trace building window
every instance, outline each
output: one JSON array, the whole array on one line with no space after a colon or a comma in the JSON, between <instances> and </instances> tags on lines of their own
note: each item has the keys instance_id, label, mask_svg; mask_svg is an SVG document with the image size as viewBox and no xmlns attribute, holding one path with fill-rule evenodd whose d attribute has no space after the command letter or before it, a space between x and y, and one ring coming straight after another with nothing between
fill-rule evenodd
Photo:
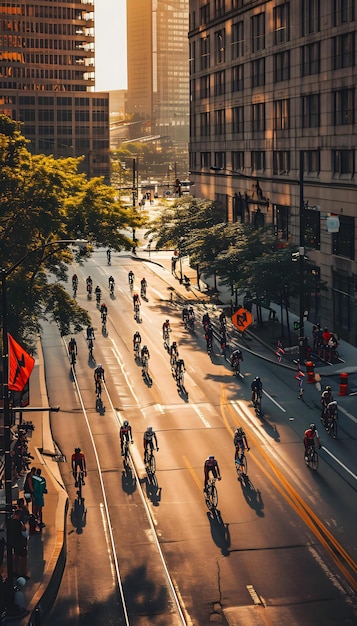
<instances>
[{"instance_id":1,"label":"building window","mask_svg":"<svg viewBox=\"0 0 357 626\"><path fill-rule=\"evenodd\" d=\"M244 169L244 151L234 151L231 153L231 157L232 169L236 171L243 171Z\"/></svg>"},{"instance_id":2,"label":"building window","mask_svg":"<svg viewBox=\"0 0 357 626\"><path fill-rule=\"evenodd\" d=\"M302 128L315 128L320 126L320 94L310 94L302 97Z\"/></svg>"},{"instance_id":3,"label":"building window","mask_svg":"<svg viewBox=\"0 0 357 626\"><path fill-rule=\"evenodd\" d=\"M204 113L200 113L200 133L201 137L209 137L210 135L210 112L202 112Z\"/></svg>"},{"instance_id":4,"label":"building window","mask_svg":"<svg viewBox=\"0 0 357 626\"><path fill-rule=\"evenodd\" d=\"M210 65L210 45L209 36L201 38L200 43L200 51L201 55L200 68L201 70L208 69L209 69Z\"/></svg>"},{"instance_id":5,"label":"building window","mask_svg":"<svg viewBox=\"0 0 357 626\"><path fill-rule=\"evenodd\" d=\"M265 58L264 57L257 59L251 63L251 87L264 86L265 84Z\"/></svg>"},{"instance_id":6,"label":"building window","mask_svg":"<svg viewBox=\"0 0 357 626\"><path fill-rule=\"evenodd\" d=\"M273 151L273 174L279 176L288 174L290 169L290 151Z\"/></svg>"},{"instance_id":7,"label":"building window","mask_svg":"<svg viewBox=\"0 0 357 626\"><path fill-rule=\"evenodd\" d=\"M200 160L201 168L210 168L211 164L211 156L210 152L201 152L200 155Z\"/></svg>"},{"instance_id":8,"label":"building window","mask_svg":"<svg viewBox=\"0 0 357 626\"><path fill-rule=\"evenodd\" d=\"M223 71L216 72L214 75L214 94L215 96L224 95L225 93L225 70L221 70Z\"/></svg>"},{"instance_id":9,"label":"building window","mask_svg":"<svg viewBox=\"0 0 357 626\"><path fill-rule=\"evenodd\" d=\"M242 91L244 88L244 65L242 64L243 65L234 66L232 69L232 91Z\"/></svg>"},{"instance_id":10,"label":"building window","mask_svg":"<svg viewBox=\"0 0 357 626\"><path fill-rule=\"evenodd\" d=\"M355 282L356 278L345 273L339 272L333 272L333 286L332 290L333 298L333 328L348 340L349 338L348 333L352 330L354 315L354 296Z\"/></svg>"},{"instance_id":11,"label":"building window","mask_svg":"<svg viewBox=\"0 0 357 626\"><path fill-rule=\"evenodd\" d=\"M355 0L334 0L334 6L333 10L334 20L334 25L337 26L345 23L354 21L354 10Z\"/></svg>"},{"instance_id":12,"label":"building window","mask_svg":"<svg viewBox=\"0 0 357 626\"><path fill-rule=\"evenodd\" d=\"M225 135L225 109L221 109L214 111L214 129L215 135Z\"/></svg>"},{"instance_id":13,"label":"building window","mask_svg":"<svg viewBox=\"0 0 357 626\"><path fill-rule=\"evenodd\" d=\"M232 110L232 133L235 134L243 134L244 130L244 109L243 105L238 107L234 107Z\"/></svg>"},{"instance_id":14,"label":"building window","mask_svg":"<svg viewBox=\"0 0 357 626\"><path fill-rule=\"evenodd\" d=\"M321 211L307 208L303 208L303 213L304 239L306 246L311 248L319 250L320 248L320 212Z\"/></svg>"},{"instance_id":15,"label":"building window","mask_svg":"<svg viewBox=\"0 0 357 626\"><path fill-rule=\"evenodd\" d=\"M301 47L301 76L306 76L320 73L320 42L316 42Z\"/></svg>"},{"instance_id":16,"label":"building window","mask_svg":"<svg viewBox=\"0 0 357 626\"><path fill-rule=\"evenodd\" d=\"M244 56L244 23L245 22L241 21L232 25L232 59L235 59Z\"/></svg>"},{"instance_id":17,"label":"building window","mask_svg":"<svg viewBox=\"0 0 357 626\"><path fill-rule=\"evenodd\" d=\"M288 99L284 99L282 100L278 100L274 101L274 130L287 130L290 126L290 108L289 104L290 104Z\"/></svg>"},{"instance_id":18,"label":"building window","mask_svg":"<svg viewBox=\"0 0 357 626\"><path fill-rule=\"evenodd\" d=\"M355 218L350 216L339 215L340 225L339 232L332 234L332 254L348 258L354 261L355 255L354 247L355 243Z\"/></svg>"},{"instance_id":19,"label":"building window","mask_svg":"<svg viewBox=\"0 0 357 626\"><path fill-rule=\"evenodd\" d=\"M196 43L197 42L193 41L189 43L189 73L191 77L196 71Z\"/></svg>"},{"instance_id":20,"label":"building window","mask_svg":"<svg viewBox=\"0 0 357 626\"><path fill-rule=\"evenodd\" d=\"M252 171L261 172L265 171L265 152L263 151L252 151L251 154L251 165Z\"/></svg>"},{"instance_id":21,"label":"building window","mask_svg":"<svg viewBox=\"0 0 357 626\"><path fill-rule=\"evenodd\" d=\"M355 32L350 32L333 38L334 69L339 69L349 67L353 67L355 64Z\"/></svg>"},{"instance_id":22,"label":"building window","mask_svg":"<svg viewBox=\"0 0 357 626\"><path fill-rule=\"evenodd\" d=\"M290 51L288 50L274 55L274 82L278 82L286 80L289 80L290 76Z\"/></svg>"},{"instance_id":23,"label":"building window","mask_svg":"<svg viewBox=\"0 0 357 626\"><path fill-rule=\"evenodd\" d=\"M224 62L225 62L225 30L223 29L219 29L221 30L215 32L215 60L216 64L220 64Z\"/></svg>"},{"instance_id":24,"label":"building window","mask_svg":"<svg viewBox=\"0 0 357 626\"><path fill-rule=\"evenodd\" d=\"M221 151L219 151L214 153L214 166L218 168L225 169L226 167L226 157L225 152Z\"/></svg>"},{"instance_id":25,"label":"building window","mask_svg":"<svg viewBox=\"0 0 357 626\"><path fill-rule=\"evenodd\" d=\"M200 21L201 25L205 25L209 23L210 19L210 2L207 2L206 4L200 7Z\"/></svg>"},{"instance_id":26,"label":"building window","mask_svg":"<svg viewBox=\"0 0 357 626\"><path fill-rule=\"evenodd\" d=\"M208 98L210 95L210 75L205 75L200 77L200 98Z\"/></svg>"},{"instance_id":27,"label":"building window","mask_svg":"<svg viewBox=\"0 0 357 626\"><path fill-rule=\"evenodd\" d=\"M265 103L251 104L252 126L252 131L254 132L265 131Z\"/></svg>"},{"instance_id":28,"label":"building window","mask_svg":"<svg viewBox=\"0 0 357 626\"><path fill-rule=\"evenodd\" d=\"M334 125L343 125L354 124L354 109L355 89L343 89L334 92L334 102L333 100L334 108Z\"/></svg>"},{"instance_id":29,"label":"building window","mask_svg":"<svg viewBox=\"0 0 357 626\"><path fill-rule=\"evenodd\" d=\"M354 150L332 150L332 158L333 162L332 164L333 174L336 176L344 175L353 176L355 171L354 162Z\"/></svg>"},{"instance_id":30,"label":"building window","mask_svg":"<svg viewBox=\"0 0 357 626\"><path fill-rule=\"evenodd\" d=\"M274 43L277 45L289 41L290 37L289 27L290 17L290 6L288 2L284 2L286 3L278 5L273 9L274 31Z\"/></svg>"},{"instance_id":31,"label":"building window","mask_svg":"<svg viewBox=\"0 0 357 626\"><path fill-rule=\"evenodd\" d=\"M280 239L285 241L289 239L290 231L290 212L288 206L280 205L273 205L273 219L274 233L276 237Z\"/></svg>"},{"instance_id":32,"label":"building window","mask_svg":"<svg viewBox=\"0 0 357 626\"><path fill-rule=\"evenodd\" d=\"M252 52L256 52L265 49L265 13L263 12L258 14L251 17L251 46Z\"/></svg>"},{"instance_id":33,"label":"building window","mask_svg":"<svg viewBox=\"0 0 357 626\"><path fill-rule=\"evenodd\" d=\"M318 175L320 171L320 150L305 150L304 153L304 172L308 175Z\"/></svg>"},{"instance_id":34,"label":"building window","mask_svg":"<svg viewBox=\"0 0 357 626\"><path fill-rule=\"evenodd\" d=\"M214 0L214 16L216 17L223 16L225 12L225 0Z\"/></svg>"},{"instance_id":35,"label":"building window","mask_svg":"<svg viewBox=\"0 0 357 626\"><path fill-rule=\"evenodd\" d=\"M304 36L310 34L319 32L320 28L320 0L302 0L302 35Z\"/></svg>"}]
</instances>

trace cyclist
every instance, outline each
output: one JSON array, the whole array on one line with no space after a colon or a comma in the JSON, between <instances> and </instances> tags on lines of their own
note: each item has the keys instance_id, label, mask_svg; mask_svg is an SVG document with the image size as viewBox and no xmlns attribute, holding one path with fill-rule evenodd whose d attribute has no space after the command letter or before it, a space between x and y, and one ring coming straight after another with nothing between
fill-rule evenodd
<instances>
[{"instance_id":1,"label":"cyclist","mask_svg":"<svg viewBox=\"0 0 357 626\"><path fill-rule=\"evenodd\" d=\"M147 345L144 345L141 350L141 359L143 363L146 358L149 359L150 359L150 354Z\"/></svg>"},{"instance_id":2,"label":"cyclist","mask_svg":"<svg viewBox=\"0 0 357 626\"><path fill-rule=\"evenodd\" d=\"M178 382L180 379L180 374L185 372L185 367L184 360L181 358L177 360L175 366L175 377Z\"/></svg>"},{"instance_id":3,"label":"cyclist","mask_svg":"<svg viewBox=\"0 0 357 626\"><path fill-rule=\"evenodd\" d=\"M165 319L167 320L163 323L162 329L163 335L163 339L166 339L171 331L169 319Z\"/></svg>"},{"instance_id":4,"label":"cyclist","mask_svg":"<svg viewBox=\"0 0 357 626\"><path fill-rule=\"evenodd\" d=\"M91 277L90 274L86 279L86 283L87 289L88 291L88 287L89 285L92 289L92 286L93 282Z\"/></svg>"},{"instance_id":5,"label":"cyclist","mask_svg":"<svg viewBox=\"0 0 357 626\"><path fill-rule=\"evenodd\" d=\"M324 428L328 430L329 423L334 421L338 419L337 408L337 401L331 401L327 406L324 413Z\"/></svg>"},{"instance_id":6,"label":"cyclist","mask_svg":"<svg viewBox=\"0 0 357 626\"><path fill-rule=\"evenodd\" d=\"M249 448L247 440L246 435L242 427L237 427L237 428L234 434L235 456L235 462L240 463L241 456L243 456L245 449L249 450Z\"/></svg>"},{"instance_id":7,"label":"cyclist","mask_svg":"<svg viewBox=\"0 0 357 626\"><path fill-rule=\"evenodd\" d=\"M226 316L224 310L222 310L219 316L219 318L220 326L224 328L226 327Z\"/></svg>"},{"instance_id":8,"label":"cyclist","mask_svg":"<svg viewBox=\"0 0 357 626\"><path fill-rule=\"evenodd\" d=\"M105 382L104 371L102 364L98 364L94 371L94 378L97 383L97 381L101 381Z\"/></svg>"},{"instance_id":9,"label":"cyclist","mask_svg":"<svg viewBox=\"0 0 357 626\"><path fill-rule=\"evenodd\" d=\"M187 307L185 306L182 311L182 320L185 326L186 326L188 320L189 314Z\"/></svg>"},{"instance_id":10,"label":"cyclist","mask_svg":"<svg viewBox=\"0 0 357 626\"><path fill-rule=\"evenodd\" d=\"M310 427L305 431L304 436L305 455L305 459L307 459L307 452L309 447L314 447L314 443L315 437L316 437L319 449L320 447L321 449L321 444L318 432L315 424L310 424Z\"/></svg>"},{"instance_id":11,"label":"cyclist","mask_svg":"<svg viewBox=\"0 0 357 626\"><path fill-rule=\"evenodd\" d=\"M78 278L76 274L73 274L72 279L72 285L73 291L76 291L78 287Z\"/></svg>"},{"instance_id":12,"label":"cyclist","mask_svg":"<svg viewBox=\"0 0 357 626\"><path fill-rule=\"evenodd\" d=\"M101 290L99 286L97 285L95 289L96 302L99 304L101 299Z\"/></svg>"},{"instance_id":13,"label":"cyclist","mask_svg":"<svg viewBox=\"0 0 357 626\"><path fill-rule=\"evenodd\" d=\"M136 331L133 337L133 347L134 351L136 350L136 346L138 346L140 350L141 340L141 336L139 332L140 331Z\"/></svg>"},{"instance_id":14,"label":"cyclist","mask_svg":"<svg viewBox=\"0 0 357 626\"><path fill-rule=\"evenodd\" d=\"M333 401L333 396L331 386L326 386L324 391L322 392L321 397L321 419L325 419L325 415L326 409L329 403Z\"/></svg>"},{"instance_id":15,"label":"cyclist","mask_svg":"<svg viewBox=\"0 0 357 626\"><path fill-rule=\"evenodd\" d=\"M256 400L259 396L261 399L262 394L262 390L263 388L262 383L260 377L257 376L252 382L251 385L252 397L252 401L255 406L256 402Z\"/></svg>"},{"instance_id":16,"label":"cyclist","mask_svg":"<svg viewBox=\"0 0 357 626\"><path fill-rule=\"evenodd\" d=\"M130 286L132 286L134 282L134 278L135 278L134 274L132 270L130 270L128 274L128 281Z\"/></svg>"},{"instance_id":17,"label":"cyclist","mask_svg":"<svg viewBox=\"0 0 357 626\"><path fill-rule=\"evenodd\" d=\"M221 330L220 335L220 342L222 354L225 358L226 357L227 341L226 333L225 330Z\"/></svg>"},{"instance_id":18,"label":"cyclist","mask_svg":"<svg viewBox=\"0 0 357 626\"><path fill-rule=\"evenodd\" d=\"M93 339L94 338L93 336L87 339L89 353L89 357L92 358L93 358L93 350L94 346Z\"/></svg>"},{"instance_id":19,"label":"cyclist","mask_svg":"<svg viewBox=\"0 0 357 626\"><path fill-rule=\"evenodd\" d=\"M87 476L86 463L85 455L78 446L72 455L71 459L71 463L73 476L76 481L76 486L78 486L77 481L77 471L78 469L82 472L84 476ZM84 486L84 480L82 480Z\"/></svg>"},{"instance_id":20,"label":"cyclist","mask_svg":"<svg viewBox=\"0 0 357 626\"><path fill-rule=\"evenodd\" d=\"M111 251L109 247L106 253L107 257L107 262L109 266L111 262Z\"/></svg>"},{"instance_id":21,"label":"cyclist","mask_svg":"<svg viewBox=\"0 0 357 626\"><path fill-rule=\"evenodd\" d=\"M141 283L141 295L144 299L146 297L147 283L146 279L144 278L142 278Z\"/></svg>"},{"instance_id":22,"label":"cyclist","mask_svg":"<svg viewBox=\"0 0 357 626\"><path fill-rule=\"evenodd\" d=\"M243 357L241 350L237 347L232 353L230 357L231 368L232 367L234 371L240 371L240 362L244 360Z\"/></svg>"},{"instance_id":23,"label":"cyclist","mask_svg":"<svg viewBox=\"0 0 357 626\"><path fill-rule=\"evenodd\" d=\"M215 479L221 480L221 478L219 466L217 461L213 455L211 455L205 460L204 467L204 490L206 490L207 485L209 478L209 474L211 471Z\"/></svg>"},{"instance_id":24,"label":"cyclist","mask_svg":"<svg viewBox=\"0 0 357 626\"><path fill-rule=\"evenodd\" d=\"M147 457L147 451L149 447L150 447L151 452L154 448L154 441L155 443L156 451L159 451L157 437L155 432L151 426L148 426L146 431L145 431L143 436L144 456L145 460Z\"/></svg>"},{"instance_id":25,"label":"cyclist","mask_svg":"<svg viewBox=\"0 0 357 626\"><path fill-rule=\"evenodd\" d=\"M174 365L177 360L178 356L178 349L177 342L175 341L173 341L170 347L169 354L170 352L170 361L171 365Z\"/></svg>"},{"instance_id":26,"label":"cyclist","mask_svg":"<svg viewBox=\"0 0 357 626\"><path fill-rule=\"evenodd\" d=\"M77 344L75 339L76 338L72 337L69 342L68 347L69 354L73 353L72 352L76 355L78 354Z\"/></svg>"},{"instance_id":27,"label":"cyclist","mask_svg":"<svg viewBox=\"0 0 357 626\"><path fill-rule=\"evenodd\" d=\"M210 324L207 324L205 328L205 338L207 346L207 349L212 347L213 332L212 328Z\"/></svg>"},{"instance_id":28,"label":"cyclist","mask_svg":"<svg viewBox=\"0 0 357 626\"><path fill-rule=\"evenodd\" d=\"M125 439L129 445L129 443L133 444L132 433L132 429L130 424L128 420L124 420L123 424L121 425L119 434L120 438L121 450L121 454L123 457L124 453L124 441Z\"/></svg>"},{"instance_id":29,"label":"cyclist","mask_svg":"<svg viewBox=\"0 0 357 626\"><path fill-rule=\"evenodd\" d=\"M140 299L138 293L134 293L133 296L133 303L134 311L137 306L140 306Z\"/></svg>"},{"instance_id":30,"label":"cyclist","mask_svg":"<svg viewBox=\"0 0 357 626\"><path fill-rule=\"evenodd\" d=\"M188 311L188 318L190 322L194 322L195 320L195 315L194 310L192 306L191 305Z\"/></svg>"},{"instance_id":31,"label":"cyclist","mask_svg":"<svg viewBox=\"0 0 357 626\"><path fill-rule=\"evenodd\" d=\"M89 323L86 330L87 341L95 338L94 335L94 330L93 328Z\"/></svg>"},{"instance_id":32,"label":"cyclist","mask_svg":"<svg viewBox=\"0 0 357 626\"><path fill-rule=\"evenodd\" d=\"M208 313L207 312L203 315L202 319L202 323L205 329L207 328L205 327L211 325L211 321Z\"/></svg>"},{"instance_id":33,"label":"cyclist","mask_svg":"<svg viewBox=\"0 0 357 626\"><path fill-rule=\"evenodd\" d=\"M111 275L108 280L108 283L110 291L114 290L115 281L113 276Z\"/></svg>"},{"instance_id":34,"label":"cyclist","mask_svg":"<svg viewBox=\"0 0 357 626\"><path fill-rule=\"evenodd\" d=\"M103 302L100 307L100 311L102 319L103 322L103 315L107 316L108 310L107 305Z\"/></svg>"}]
</instances>

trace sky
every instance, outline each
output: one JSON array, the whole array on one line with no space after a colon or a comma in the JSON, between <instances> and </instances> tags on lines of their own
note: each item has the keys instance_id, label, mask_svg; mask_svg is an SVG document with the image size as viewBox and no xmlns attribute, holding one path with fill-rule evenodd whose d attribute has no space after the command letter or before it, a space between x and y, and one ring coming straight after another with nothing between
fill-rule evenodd
<instances>
[{"instance_id":1,"label":"sky","mask_svg":"<svg viewBox=\"0 0 357 626\"><path fill-rule=\"evenodd\" d=\"M126 0L95 0L95 67L96 91L107 91L117 89L127 89L127 83L126 38Z\"/></svg>"}]
</instances>

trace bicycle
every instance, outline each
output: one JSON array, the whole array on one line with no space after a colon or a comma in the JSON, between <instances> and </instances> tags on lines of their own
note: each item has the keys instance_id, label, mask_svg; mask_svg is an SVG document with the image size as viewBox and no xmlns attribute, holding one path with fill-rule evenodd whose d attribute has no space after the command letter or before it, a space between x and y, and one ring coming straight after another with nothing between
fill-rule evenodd
<instances>
[{"instance_id":1,"label":"bicycle","mask_svg":"<svg viewBox=\"0 0 357 626\"><path fill-rule=\"evenodd\" d=\"M92 295L92 286L91 284L87 284L87 298L90 299L91 299Z\"/></svg>"},{"instance_id":2,"label":"bicycle","mask_svg":"<svg viewBox=\"0 0 357 626\"><path fill-rule=\"evenodd\" d=\"M316 471L318 468L319 458L318 454L314 445L309 445L306 450L304 459L307 466Z\"/></svg>"},{"instance_id":3,"label":"bicycle","mask_svg":"<svg viewBox=\"0 0 357 626\"><path fill-rule=\"evenodd\" d=\"M211 338L207 338L206 341L207 354L210 355L212 351L212 340Z\"/></svg>"},{"instance_id":4,"label":"bicycle","mask_svg":"<svg viewBox=\"0 0 357 626\"><path fill-rule=\"evenodd\" d=\"M135 342L134 347L134 357L135 359L139 359L140 357L140 344L139 342Z\"/></svg>"},{"instance_id":5,"label":"bicycle","mask_svg":"<svg viewBox=\"0 0 357 626\"><path fill-rule=\"evenodd\" d=\"M114 295L114 284L112 281L110 284L110 296L113 297Z\"/></svg>"},{"instance_id":6,"label":"bicycle","mask_svg":"<svg viewBox=\"0 0 357 626\"><path fill-rule=\"evenodd\" d=\"M73 294L73 298L75 298L77 293L78 285L79 284L75 281L73 281L72 284Z\"/></svg>"},{"instance_id":7,"label":"bicycle","mask_svg":"<svg viewBox=\"0 0 357 626\"><path fill-rule=\"evenodd\" d=\"M325 425L325 429L328 434L332 436L332 438L337 439L337 429L338 431L337 422L337 415L335 416L331 416L327 417L327 420Z\"/></svg>"},{"instance_id":8,"label":"bicycle","mask_svg":"<svg viewBox=\"0 0 357 626\"><path fill-rule=\"evenodd\" d=\"M165 348L168 349L170 348L170 330L169 328L165 328L163 332L163 339Z\"/></svg>"},{"instance_id":9,"label":"bicycle","mask_svg":"<svg viewBox=\"0 0 357 626\"><path fill-rule=\"evenodd\" d=\"M84 484L85 486L85 482L84 480L85 474L84 470L77 466L75 471L73 472L73 476L75 480L75 487L79 487L80 489Z\"/></svg>"},{"instance_id":10,"label":"bicycle","mask_svg":"<svg viewBox=\"0 0 357 626\"><path fill-rule=\"evenodd\" d=\"M134 308L134 319L139 323L141 321L140 314L140 305L137 303L135 303Z\"/></svg>"},{"instance_id":11,"label":"bicycle","mask_svg":"<svg viewBox=\"0 0 357 626\"><path fill-rule=\"evenodd\" d=\"M95 383L96 401L96 410L97 412L101 412L102 406L102 387L101 380L97 380Z\"/></svg>"},{"instance_id":12,"label":"bicycle","mask_svg":"<svg viewBox=\"0 0 357 626\"><path fill-rule=\"evenodd\" d=\"M102 317L102 333L106 333L106 328L107 314L104 314L103 312Z\"/></svg>"},{"instance_id":13,"label":"bicycle","mask_svg":"<svg viewBox=\"0 0 357 626\"><path fill-rule=\"evenodd\" d=\"M93 342L92 340L88 340L88 347L89 359L91 362L94 358L93 353Z\"/></svg>"},{"instance_id":14,"label":"bicycle","mask_svg":"<svg viewBox=\"0 0 357 626\"><path fill-rule=\"evenodd\" d=\"M247 476L247 468L248 464L245 455L244 451L242 451L240 455L239 455L238 451L235 458L235 465L238 478L238 480L240 480L245 476Z\"/></svg>"},{"instance_id":15,"label":"bicycle","mask_svg":"<svg viewBox=\"0 0 357 626\"><path fill-rule=\"evenodd\" d=\"M180 389L184 389L184 373L181 369L175 376L178 388Z\"/></svg>"},{"instance_id":16,"label":"bicycle","mask_svg":"<svg viewBox=\"0 0 357 626\"><path fill-rule=\"evenodd\" d=\"M143 299L146 299L146 285L141 285L141 294L140 294Z\"/></svg>"},{"instance_id":17,"label":"bicycle","mask_svg":"<svg viewBox=\"0 0 357 626\"><path fill-rule=\"evenodd\" d=\"M262 406L262 393L259 391L254 391L253 399L253 403L256 413L259 416L261 414Z\"/></svg>"},{"instance_id":18,"label":"bicycle","mask_svg":"<svg viewBox=\"0 0 357 626\"><path fill-rule=\"evenodd\" d=\"M187 324L187 328L192 332L194 332L194 318L189 316L188 319Z\"/></svg>"},{"instance_id":19,"label":"bicycle","mask_svg":"<svg viewBox=\"0 0 357 626\"><path fill-rule=\"evenodd\" d=\"M205 501L208 509L211 511L217 508L218 504L218 494L217 489L215 485L217 478L212 477L208 479L204 492Z\"/></svg>"},{"instance_id":20,"label":"bicycle","mask_svg":"<svg viewBox=\"0 0 357 626\"><path fill-rule=\"evenodd\" d=\"M142 357L142 375L146 383L150 386L152 385L152 380L149 373L148 366L148 357L145 353L144 357Z\"/></svg>"},{"instance_id":21,"label":"bicycle","mask_svg":"<svg viewBox=\"0 0 357 626\"><path fill-rule=\"evenodd\" d=\"M70 359L70 363L72 368L75 370L76 358L75 350L72 350L69 355Z\"/></svg>"},{"instance_id":22,"label":"bicycle","mask_svg":"<svg viewBox=\"0 0 357 626\"><path fill-rule=\"evenodd\" d=\"M156 471L156 461L152 447L147 445L144 454L144 463L147 473L154 475ZM156 450L158 451L158 447Z\"/></svg>"},{"instance_id":23,"label":"bicycle","mask_svg":"<svg viewBox=\"0 0 357 626\"><path fill-rule=\"evenodd\" d=\"M175 375L175 370L177 358L177 353L175 353L173 352L170 356L170 364L172 371L173 375Z\"/></svg>"},{"instance_id":24,"label":"bicycle","mask_svg":"<svg viewBox=\"0 0 357 626\"><path fill-rule=\"evenodd\" d=\"M125 466L129 465L130 461L129 444L129 442L125 436L123 443L122 454L123 458L123 462L124 466ZM133 441L130 442L131 443L133 443Z\"/></svg>"}]
</instances>

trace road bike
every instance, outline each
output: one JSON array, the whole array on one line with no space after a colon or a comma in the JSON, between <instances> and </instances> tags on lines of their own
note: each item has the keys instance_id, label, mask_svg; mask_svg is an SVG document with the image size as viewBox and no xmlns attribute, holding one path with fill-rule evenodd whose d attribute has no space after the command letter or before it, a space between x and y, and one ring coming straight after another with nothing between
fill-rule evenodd
<instances>
[{"instance_id":1,"label":"road bike","mask_svg":"<svg viewBox=\"0 0 357 626\"><path fill-rule=\"evenodd\" d=\"M184 372L181 368L180 371L175 373L175 376L178 388L180 389L184 389Z\"/></svg>"},{"instance_id":2,"label":"road bike","mask_svg":"<svg viewBox=\"0 0 357 626\"><path fill-rule=\"evenodd\" d=\"M89 282L89 284L87 284L87 298L90 299L91 299L92 295L92 286Z\"/></svg>"},{"instance_id":3,"label":"road bike","mask_svg":"<svg viewBox=\"0 0 357 626\"><path fill-rule=\"evenodd\" d=\"M172 353L170 356L170 364L172 371L172 372L175 377L175 371L176 363L178 355L176 352L172 352Z\"/></svg>"},{"instance_id":4,"label":"road bike","mask_svg":"<svg viewBox=\"0 0 357 626\"><path fill-rule=\"evenodd\" d=\"M102 333L106 333L107 329L106 327L107 315L106 313L102 313Z\"/></svg>"},{"instance_id":5,"label":"road bike","mask_svg":"<svg viewBox=\"0 0 357 626\"><path fill-rule=\"evenodd\" d=\"M332 436L332 438L337 439L337 433L338 429L337 422L337 414L334 416L329 416L326 418L324 420L325 429L328 434Z\"/></svg>"},{"instance_id":6,"label":"road bike","mask_svg":"<svg viewBox=\"0 0 357 626\"><path fill-rule=\"evenodd\" d=\"M79 500L82 500L82 486L86 485L84 480L85 474L84 470L77 466L75 471L73 472L73 476L75 480L75 487L78 488L78 492L77 492Z\"/></svg>"},{"instance_id":7,"label":"road bike","mask_svg":"<svg viewBox=\"0 0 357 626\"><path fill-rule=\"evenodd\" d=\"M261 413L262 409L262 392L260 391L255 390L253 396L253 404L257 415L258 417Z\"/></svg>"},{"instance_id":8,"label":"road bike","mask_svg":"<svg viewBox=\"0 0 357 626\"><path fill-rule=\"evenodd\" d=\"M146 383L150 386L152 385L152 380L149 373L148 366L148 357L146 353L142 358L142 375Z\"/></svg>"},{"instance_id":9,"label":"road bike","mask_svg":"<svg viewBox=\"0 0 357 626\"><path fill-rule=\"evenodd\" d=\"M170 329L166 327L165 327L163 331L163 337L164 345L167 350L170 348Z\"/></svg>"},{"instance_id":10,"label":"road bike","mask_svg":"<svg viewBox=\"0 0 357 626\"><path fill-rule=\"evenodd\" d=\"M137 303L135 303L134 308L134 318L139 324L141 320L140 315L140 305Z\"/></svg>"},{"instance_id":11,"label":"road bike","mask_svg":"<svg viewBox=\"0 0 357 626\"><path fill-rule=\"evenodd\" d=\"M194 317L189 315L187 323L187 328L192 332L194 332Z\"/></svg>"},{"instance_id":12,"label":"road bike","mask_svg":"<svg viewBox=\"0 0 357 626\"><path fill-rule=\"evenodd\" d=\"M72 350L69 354L70 361L71 367L75 370L76 359L76 355L75 350Z\"/></svg>"},{"instance_id":13,"label":"road bike","mask_svg":"<svg viewBox=\"0 0 357 626\"><path fill-rule=\"evenodd\" d=\"M141 284L141 297L145 299L146 299L146 293L147 289L146 284Z\"/></svg>"},{"instance_id":14,"label":"road bike","mask_svg":"<svg viewBox=\"0 0 357 626\"><path fill-rule=\"evenodd\" d=\"M101 299L101 292L97 291L95 294L96 298L96 303L98 307L99 307Z\"/></svg>"},{"instance_id":15,"label":"road bike","mask_svg":"<svg viewBox=\"0 0 357 626\"><path fill-rule=\"evenodd\" d=\"M233 375L237 377L237 378L240 377L241 374L240 369L240 359L236 359L233 364L232 366L233 370Z\"/></svg>"},{"instance_id":16,"label":"road bike","mask_svg":"<svg viewBox=\"0 0 357 626\"><path fill-rule=\"evenodd\" d=\"M110 296L113 297L114 295L114 282L111 282L110 285L109 289L110 291Z\"/></svg>"},{"instance_id":17,"label":"road bike","mask_svg":"<svg viewBox=\"0 0 357 626\"><path fill-rule=\"evenodd\" d=\"M125 436L124 439L122 449L122 454L124 466L125 466L129 465L130 461L129 447L129 443L128 439ZM133 443L133 441L129 442L131 443Z\"/></svg>"},{"instance_id":18,"label":"road bike","mask_svg":"<svg viewBox=\"0 0 357 626\"><path fill-rule=\"evenodd\" d=\"M90 339L86 341L88 342L89 361L90 360L91 362L94 358L93 353L93 341L94 340Z\"/></svg>"},{"instance_id":19,"label":"road bike","mask_svg":"<svg viewBox=\"0 0 357 626\"><path fill-rule=\"evenodd\" d=\"M96 401L96 411L100 413L102 409L103 406L102 401L102 386L101 381L100 379L95 381Z\"/></svg>"},{"instance_id":20,"label":"road bike","mask_svg":"<svg viewBox=\"0 0 357 626\"><path fill-rule=\"evenodd\" d=\"M72 281L73 297L74 298L76 297L78 286L78 282L76 281Z\"/></svg>"},{"instance_id":21,"label":"road bike","mask_svg":"<svg viewBox=\"0 0 357 626\"><path fill-rule=\"evenodd\" d=\"M212 338L206 338L206 346L208 355L210 355L212 351Z\"/></svg>"},{"instance_id":22,"label":"road bike","mask_svg":"<svg viewBox=\"0 0 357 626\"><path fill-rule=\"evenodd\" d=\"M317 451L314 445L310 445L306 450L304 459L307 466L316 471L318 468L319 459Z\"/></svg>"},{"instance_id":23,"label":"road bike","mask_svg":"<svg viewBox=\"0 0 357 626\"><path fill-rule=\"evenodd\" d=\"M135 342L134 347L134 357L135 359L139 359L140 357L140 342Z\"/></svg>"},{"instance_id":24,"label":"road bike","mask_svg":"<svg viewBox=\"0 0 357 626\"><path fill-rule=\"evenodd\" d=\"M214 476L208 479L204 492L205 501L208 509L211 511L217 508L218 504L218 492L215 484L217 479Z\"/></svg>"},{"instance_id":25,"label":"road bike","mask_svg":"<svg viewBox=\"0 0 357 626\"><path fill-rule=\"evenodd\" d=\"M238 480L240 480L245 476L247 476L247 468L248 464L245 455L244 451L243 451L239 454L238 450L235 459L235 465L238 478Z\"/></svg>"},{"instance_id":26,"label":"road bike","mask_svg":"<svg viewBox=\"0 0 357 626\"><path fill-rule=\"evenodd\" d=\"M147 445L144 454L144 463L147 473L154 475L156 471L156 462L153 450L150 445ZM158 447L156 450L158 451Z\"/></svg>"}]
</instances>

